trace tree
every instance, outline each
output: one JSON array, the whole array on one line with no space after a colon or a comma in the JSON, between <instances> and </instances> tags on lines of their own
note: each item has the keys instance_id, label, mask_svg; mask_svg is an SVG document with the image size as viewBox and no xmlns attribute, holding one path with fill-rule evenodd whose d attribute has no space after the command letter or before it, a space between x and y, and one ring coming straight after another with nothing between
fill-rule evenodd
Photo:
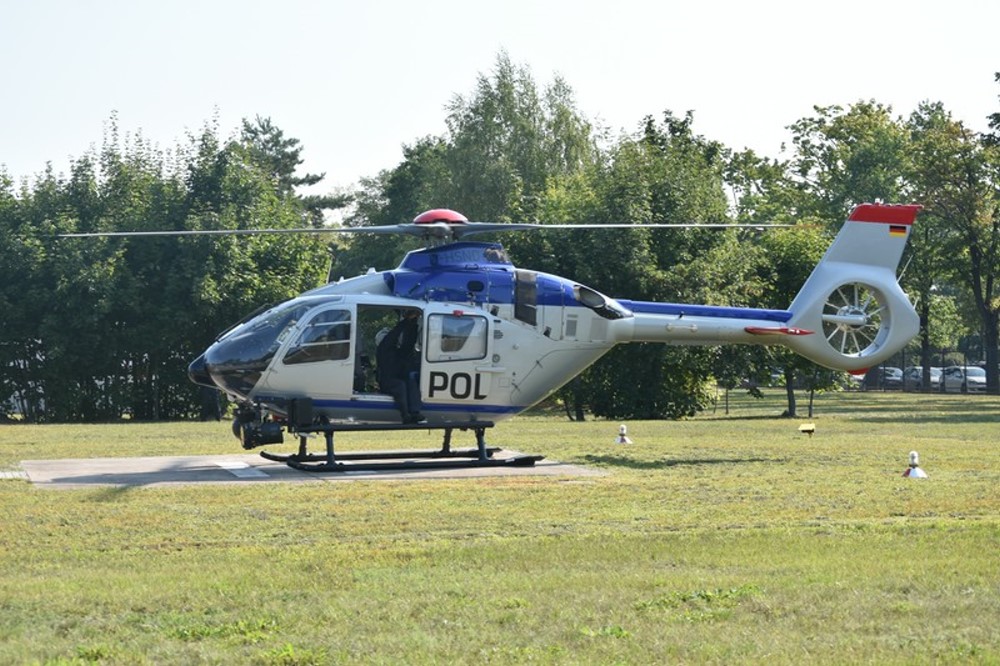
<instances>
[{"instance_id":1,"label":"tree","mask_svg":"<svg viewBox=\"0 0 1000 666\"><path fill-rule=\"evenodd\" d=\"M532 221L538 218L540 200L550 177L572 173L593 164L595 150L591 137L591 126L576 110L571 88L560 78L540 94L529 69L513 64L505 52L498 55L492 77L480 75L473 94L468 97L456 95L447 108L448 148L444 158L450 175L450 191L444 193L450 207L468 212L473 211L476 218L494 221Z\"/></svg>"},{"instance_id":2,"label":"tree","mask_svg":"<svg viewBox=\"0 0 1000 666\"><path fill-rule=\"evenodd\" d=\"M0 417L10 418L15 412L32 421L37 419L44 407L42 396L42 343L38 331L38 324L50 299L49 285L42 268L48 249L42 240L52 225L44 222L45 213L36 214L40 221L37 225L30 224L27 218L35 213L25 202L26 185L17 193L9 176L0 170L0 306L4 314L0 335Z\"/></svg>"},{"instance_id":3,"label":"tree","mask_svg":"<svg viewBox=\"0 0 1000 666\"><path fill-rule=\"evenodd\" d=\"M857 203L878 201L899 202L908 196L909 155L908 132L902 120L893 116L892 108L871 100L857 102L846 110L839 106L815 107L816 116L801 119L791 126L795 154L790 163L790 174L805 196L798 199L799 214L826 221L831 227L838 226Z\"/></svg>"},{"instance_id":4,"label":"tree","mask_svg":"<svg viewBox=\"0 0 1000 666\"><path fill-rule=\"evenodd\" d=\"M720 145L694 133L691 113L681 119L666 111L661 122L646 117L636 135L624 138L611 148L601 166L570 177L551 180L543 209L552 221L600 222L621 221L640 223L717 222L726 220L726 202L722 184L724 151ZM549 240L557 248L555 264L559 271L605 293L641 300L711 302L723 305L742 299L741 290L745 286L738 275L723 276L720 267L726 253L740 251L728 234L707 230L640 230L599 230L575 233L566 241ZM562 393L563 399L587 403L595 415L613 418L677 418L694 414L711 402L713 350L638 343L615 348Z\"/></svg>"},{"instance_id":5,"label":"tree","mask_svg":"<svg viewBox=\"0 0 1000 666\"><path fill-rule=\"evenodd\" d=\"M72 162L69 177L58 177L48 170L15 194L8 178L0 181L0 241L4 259L0 264L0 304L10 305L0 338L0 387L18 400L20 413L29 420L89 421L119 418L126 413L139 420L186 417L198 411L201 396L186 376L187 364L212 341L214 334L262 303L286 299L319 283L328 266L323 242L313 237L227 238L102 238L54 241L58 231L231 229L255 226L262 220L275 227L302 226L304 204L283 182L279 173L259 161L263 154L237 142L220 143L216 128L208 126L169 156L138 136L121 139L113 116L102 147Z\"/></svg>"},{"instance_id":6,"label":"tree","mask_svg":"<svg viewBox=\"0 0 1000 666\"><path fill-rule=\"evenodd\" d=\"M345 219L346 225L354 227L397 224L410 221L423 210L452 206L445 196L451 188L451 175L445 162L448 146L441 137L426 137L410 145L403 146L403 161L392 170L384 170L375 177L362 179L360 188L354 195L355 208ZM396 266L405 252L418 248L418 242L411 237L362 235L337 240L337 257L330 278L359 275L370 267L386 269Z\"/></svg>"},{"instance_id":7,"label":"tree","mask_svg":"<svg viewBox=\"0 0 1000 666\"><path fill-rule=\"evenodd\" d=\"M911 118L918 167L915 174L915 188L925 207L924 219L930 218L940 231L937 240L949 261L940 261L941 268L968 289L979 317L987 374L987 391L998 393L998 323L1000 319L1000 199L997 194L1000 183L1000 148L996 137L979 137L950 115L940 104L924 104Z\"/></svg>"},{"instance_id":8,"label":"tree","mask_svg":"<svg viewBox=\"0 0 1000 666\"><path fill-rule=\"evenodd\" d=\"M404 160L398 165L362 182L354 212L345 220L349 226L405 223L426 209L448 207L463 213L472 219L490 221L533 221L539 219L541 202L551 179L567 177L594 164L596 156L588 122L577 112L570 87L560 78L540 92L528 68L513 64L505 53L500 53L492 75L479 75L474 91L468 96L455 95L448 107L446 136L427 136L404 148ZM341 242L336 273L350 276L371 266L390 267L406 251L417 246L412 239L365 237L363 241L347 239ZM539 266L535 259L548 257L546 240L517 236L504 239L512 256L527 264Z\"/></svg>"},{"instance_id":9,"label":"tree","mask_svg":"<svg viewBox=\"0 0 1000 666\"><path fill-rule=\"evenodd\" d=\"M284 136L283 131L273 124L270 118L263 118L259 115L252 121L243 118L240 139L234 147L245 152L246 162L256 165L273 184L279 197L292 197L300 202L310 222L315 226L320 226L324 220L324 211L345 208L351 201L351 197L345 194L333 195L298 195L296 188L314 186L323 180L326 174L311 174L297 175L296 170L304 161L301 155L303 148L298 139Z\"/></svg>"}]
</instances>

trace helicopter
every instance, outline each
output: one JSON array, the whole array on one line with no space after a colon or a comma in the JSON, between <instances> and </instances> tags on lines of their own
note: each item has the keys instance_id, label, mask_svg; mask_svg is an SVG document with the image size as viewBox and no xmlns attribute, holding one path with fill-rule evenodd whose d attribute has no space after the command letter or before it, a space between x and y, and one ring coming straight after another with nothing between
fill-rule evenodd
<instances>
[{"instance_id":1,"label":"helicopter","mask_svg":"<svg viewBox=\"0 0 1000 666\"><path fill-rule=\"evenodd\" d=\"M707 225L559 225L471 222L459 212L443 208L422 212L411 223L335 230L378 234L405 233L425 239L426 247L408 252L396 268L332 282L250 315L221 334L188 368L194 383L220 391L238 404L232 430L247 450L283 442L283 430L300 437L297 454L261 453L302 469L343 471L350 454L334 453L334 432L434 428L445 430L441 451L427 455L467 457L465 464L532 464L542 456L524 456L508 461L495 461L483 438L485 429L525 411L545 399L616 346L639 341L686 345L749 344L782 345L823 366L846 371L863 371L896 353L919 331L918 315L896 279L896 270L920 205L858 204L786 310L641 301L610 297L570 279L514 266L500 243L465 241L466 236L496 231L609 227L703 226ZM383 392L373 377L377 335L405 319L415 322L414 363L408 376L419 396L419 414L400 413L397 399ZM478 446L468 451L451 451L450 440L454 429L475 431ZM308 454L306 436L323 433L328 447L325 455ZM140 232L130 235L202 233L204 232ZM413 466L411 459L396 466Z\"/></svg>"}]
</instances>

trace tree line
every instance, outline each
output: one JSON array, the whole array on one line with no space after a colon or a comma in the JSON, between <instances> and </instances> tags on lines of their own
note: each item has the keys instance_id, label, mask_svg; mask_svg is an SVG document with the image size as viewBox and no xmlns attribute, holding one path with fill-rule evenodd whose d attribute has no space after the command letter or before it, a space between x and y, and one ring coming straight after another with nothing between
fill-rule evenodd
<instances>
[{"instance_id":1,"label":"tree line","mask_svg":"<svg viewBox=\"0 0 1000 666\"><path fill-rule=\"evenodd\" d=\"M237 229L319 226L333 209L351 226L400 223L429 208L448 207L487 221L795 224L782 230L603 230L499 235L515 264L575 279L614 297L785 309L856 202L919 202L925 207L910 239L902 280L922 319L913 351L927 368L938 349L964 347L986 362L989 391L997 392L1000 141L1000 112L990 117L990 133L975 134L936 102L924 102L906 118L874 100L821 108L791 126L792 143L777 159L731 149L696 132L693 114L662 113L642 118L633 132L616 135L594 124L577 108L570 86L560 78L540 88L529 71L501 53L491 73L479 75L472 91L449 101L445 133L404 144L402 161L336 196L304 196L301 188L322 182L322 174L297 175L303 146L265 118L246 119L233 137L224 140L213 122L164 151L137 136L121 138L113 116L101 147L71 162L68 175L48 171L18 183L0 171L0 304L5 314L0 339L0 395L5 413L36 422L197 417L206 397L186 378L186 366L220 331L262 305L286 299L332 278L395 266L414 240L387 236L216 236L56 240L56 234L75 231ZM795 411L793 383L804 378L814 388L830 387L839 376L778 348L621 345L558 393L572 417L656 418L690 416L710 403L713 387L784 374L791 414Z\"/></svg>"}]
</instances>

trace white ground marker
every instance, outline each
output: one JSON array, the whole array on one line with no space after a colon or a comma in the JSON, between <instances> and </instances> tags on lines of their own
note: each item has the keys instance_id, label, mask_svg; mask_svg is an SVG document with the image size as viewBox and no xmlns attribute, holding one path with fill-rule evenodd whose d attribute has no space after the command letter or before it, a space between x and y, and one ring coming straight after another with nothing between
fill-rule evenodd
<instances>
[{"instance_id":1,"label":"white ground marker","mask_svg":"<svg viewBox=\"0 0 1000 666\"><path fill-rule=\"evenodd\" d=\"M29 477L25 471L17 470L8 470L4 471L0 471L0 479L19 479L28 480Z\"/></svg>"},{"instance_id":2,"label":"white ground marker","mask_svg":"<svg viewBox=\"0 0 1000 666\"><path fill-rule=\"evenodd\" d=\"M232 461L216 461L215 464L229 472L238 478L266 478L269 476L266 473L259 469L242 462Z\"/></svg>"}]
</instances>

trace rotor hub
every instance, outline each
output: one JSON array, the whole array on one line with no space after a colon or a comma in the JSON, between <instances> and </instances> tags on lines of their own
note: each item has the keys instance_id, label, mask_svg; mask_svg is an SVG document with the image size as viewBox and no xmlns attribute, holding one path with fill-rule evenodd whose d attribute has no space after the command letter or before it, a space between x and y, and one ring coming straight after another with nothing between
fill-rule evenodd
<instances>
[{"instance_id":1,"label":"rotor hub","mask_svg":"<svg viewBox=\"0 0 1000 666\"><path fill-rule=\"evenodd\" d=\"M855 330L868 324L869 320L868 313L862 308L856 305L847 305L840 308L837 312L838 321L836 322L839 329L843 331Z\"/></svg>"}]
</instances>

